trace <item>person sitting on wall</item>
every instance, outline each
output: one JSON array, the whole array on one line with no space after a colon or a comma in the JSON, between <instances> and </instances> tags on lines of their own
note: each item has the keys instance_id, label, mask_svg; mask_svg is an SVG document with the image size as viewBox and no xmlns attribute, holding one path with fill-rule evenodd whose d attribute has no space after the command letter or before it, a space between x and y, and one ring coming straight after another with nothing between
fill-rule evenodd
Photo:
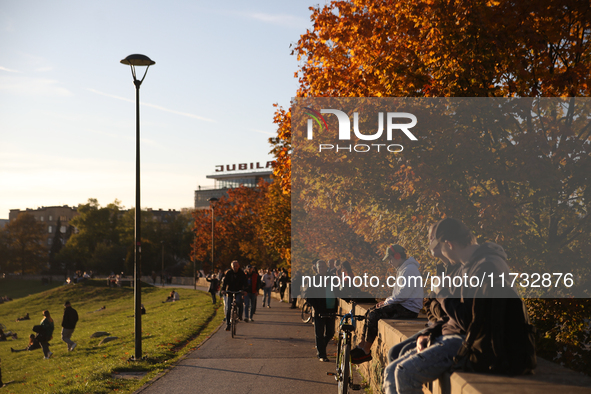
<instances>
[{"instance_id":1,"label":"person sitting on wall","mask_svg":"<svg viewBox=\"0 0 591 394\"><path fill-rule=\"evenodd\" d=\"M396 281L391 296L384 301L379 303L367 312L362 338L357 348L353 349L351 353L352 362L357 364L372 360L372 357L370 349L378 333L378 322L382 319L413 319L418 317L418 314L423 305L423 288L410 278L414 278L420 277L419 264L413 257L407 257L406 251L401 245L393 244L387 247L385 256L383 260L388 261L393 268L397 270L397 277L405 277L404 281Z\"/></svg>"}]
</instances>

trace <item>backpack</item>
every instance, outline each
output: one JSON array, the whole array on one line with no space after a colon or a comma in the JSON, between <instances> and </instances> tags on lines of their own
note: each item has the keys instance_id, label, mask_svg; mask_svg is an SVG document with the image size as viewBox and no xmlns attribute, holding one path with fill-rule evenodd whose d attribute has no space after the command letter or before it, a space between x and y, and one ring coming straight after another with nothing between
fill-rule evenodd
<instances>
[{"instance_id":1,"label":"backpack","mask_svg":"<svg viewBox=\"0 0 591 394\"><path fill-rule=\"evenodd\" d=\"M495 296L503 298L474 298L472 308L472 321L468 329L465 341L454 359L456 363L456 369L473 372L485 372L498 374L515 375L531 374L537 365L535 344L536 330L530 321L525 305L520 297L508 286L501 289L495 289Z\"/></svg>"}]
</instances>

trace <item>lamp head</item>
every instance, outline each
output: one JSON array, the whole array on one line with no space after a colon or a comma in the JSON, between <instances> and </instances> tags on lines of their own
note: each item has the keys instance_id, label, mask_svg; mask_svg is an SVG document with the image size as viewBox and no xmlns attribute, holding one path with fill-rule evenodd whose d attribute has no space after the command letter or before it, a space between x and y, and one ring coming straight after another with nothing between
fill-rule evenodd
<instances>
[{"instance_id":1,"label":"lamp head","mask_svg":"<svg viewBox=\"0 0 591 394\"><path fill-rule=\"evenodd\" d=\"M148 57L144 55L138 54L133 54L128 56L124 59L119 62L126 65L135 66L148 66L153 65L156 63L153 61Z\"/></svg>"}]
</instances>

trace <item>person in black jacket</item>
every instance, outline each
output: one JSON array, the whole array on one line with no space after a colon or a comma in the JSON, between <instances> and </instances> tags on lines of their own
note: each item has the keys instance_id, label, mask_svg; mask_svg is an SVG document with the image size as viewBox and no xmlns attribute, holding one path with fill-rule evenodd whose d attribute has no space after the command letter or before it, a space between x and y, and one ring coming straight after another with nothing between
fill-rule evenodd
<instances>
[{"instance_id":1,"label":"person in black jacket","mask_svg":"<svg viewBox=\"0 0 591 394\"><path fill-rule=\"evenodd\" d=\"M62 321L62 331L61 336L62 340L66 343L68 347L68 351L73 351L77 345L77 343L73 342L71 338L77 323L78 319L78 314L76 310L71 307L70 301L66 301L63 306L65 307Z\"/></svg>"},{"instance_id":2,"label":"person in black jacket","mask_svg":"<svg viewBox=\"0 0 591 394\"><path fill-rule=\"evenodd\" d=\"M316 346L318 359L322 362L329 362L326 352L326 348L329 342L335 334L335 318L331 317L323 316L324 314L337 312L337 304L336 299L330 290L325 287L317 287L310 285L307 291L307 302L314 307L314 321ZM328 275L328 264L323 260L317 260L316 265L318 275L316 276L321 278Z\"/></svg>"},{"instance_id":3,"label":"person in black jacket","mask_svg":"<svg viewBox=\"0 0 591 394\"><path fill-rule=\"evenodd\" d=\"M218 274L214 272L206 277L206 281L210 282L210 285L208 291L211 295L212 299L212 302L215 306L216 302L216 294L218 290L219 282L217 275Z\"/></svg>"},{"instance_id":4,"label":"person in black jacket","mask_svg":"<svg viewBox=\"0 0 591 394\"><path fill-rule=\"evenodd\" d=\"M242 296L246 294L245 289L247 285L247 278L244 272L240 268L239 262L235 260L231 264L232 268L226 271L224 277L221 288L221 294L226 296L226 325L227 323L226 331L230 331L230 318L231 306L235 296L236 297L236 301L239 308L238 313L239 318L241 321L243 309ZM226 291L233 291L231 292L239 291L240 293L226 293Z\"/></svg>"}]
</instances>

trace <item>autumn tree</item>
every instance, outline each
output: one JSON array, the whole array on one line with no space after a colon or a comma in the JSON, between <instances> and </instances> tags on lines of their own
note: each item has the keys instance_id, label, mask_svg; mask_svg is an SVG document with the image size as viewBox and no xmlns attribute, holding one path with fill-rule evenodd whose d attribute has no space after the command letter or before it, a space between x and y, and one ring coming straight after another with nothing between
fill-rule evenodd
<instances>
[{"instance_id":1,"label":"autumn tree","mask_svg":"<svg viewBox=\"0 0 591 394\"><path fill-rule=\"evenodd\" d=\"M5 228L5 235L6 247L10 257L6 265L9 270L15 270L20 269L21 275L27 273L38 272L46 268L46 264L48 260L47 251L44 246L45 234L45 226L41 223L36 221L33 216L25 212L18 214L16 219L8 223Z\"/></svg>"},{"instance_id":2,"label":"autumn tree","mask_svg":"<svg viewBox=\"0 0 591 394\"><path fill-rule=\"evenodd\" d=\"M349 167L348 177L325 174L322 167L330 163L317 161L302 194L295 184L293 169L292 132L300 126L294 109L313 97L589 97L591 10L588 3L567 1L492 1L458 2L360 0L356 1L336 1L311 9L314 27L303 34L292 50L301 62L297 76L301 84L291 110L277 109L275 116L279 134L271 140L277 164L274 171L285 193L292 193L294 213L303 214L303 220L336 220L323 240L304 234L314 242L300 243L294 233L294 243L318 254L340 233L347 235L352 250L366 242L376 250L385 243L395 240L411 245L420 256L428 258L423 247L426 228L430 222L446 216L459 217L476 231L480 240L498 241L508 248L516 268L534 265L550 268L568 260L580 268L582 277L590 277L582 271L588 263L590 227L588 193L590 166L589 158L590 136L585 101L543 102L524 111L506 104L504 113L522 116L523 124L484 127L475 124L459 129L449 128L447 134L433 130L426 132L419 148L405 150L404 154L388 162L374 163L392 169L380 184ZM567 336L555 336L561 329L554 325L549 336L564 344ZM332 156L343 166L351 163L346 154ZM560 302L537 307L558 312ZM348 187L352 184L360 185L353 199ZM549 314L535 314L545 319Z\"/></svg>"},{"instance_id":3,"label":"autumn tree","mask_svg":"<svg viewBox=\"0 0 591 394\"><path fill-rule=\"evenodd\" d=\"M222 269L228 268L231 261L238 260L242 264L253 263L260 267L286 266L290 256L290 200L280 192L279 184L269 184L263 181L256 188L242 187L228 190L228 196L220 199L214 206L214 234L215 238L214 247L214 267ZM194 210L194 256L206 270L210 271L212 213L211 209Z\"/></svg>"}]
</instances>

